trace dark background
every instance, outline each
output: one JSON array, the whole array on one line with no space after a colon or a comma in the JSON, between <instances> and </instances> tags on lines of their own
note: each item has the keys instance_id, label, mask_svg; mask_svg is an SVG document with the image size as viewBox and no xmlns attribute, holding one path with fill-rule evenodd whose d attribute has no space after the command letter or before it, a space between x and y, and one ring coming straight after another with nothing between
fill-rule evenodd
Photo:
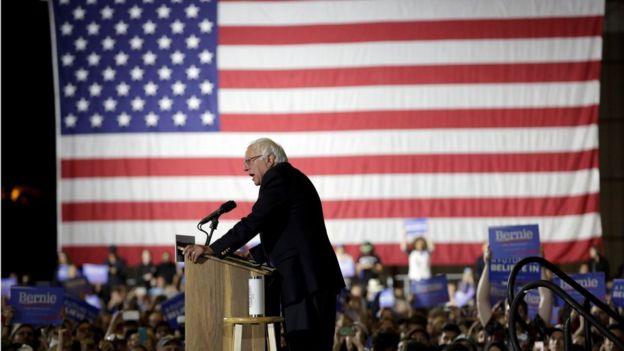
<instances>
[{"instance_id":1,"label":"dark background","mask_svg":"<svg viewBox=\"0 0 624 351\"><path fill-rule=\"evenodd\" d=\"M48 2L40 0L2 1L1 18L2 79L1 93L1 164L2 198L1 243L2 278L13 272L20 274L30 273L34 280L52 280L56 260L56 183L55 122L51 44L48 14Z\"/></svg>"}]
</instances>

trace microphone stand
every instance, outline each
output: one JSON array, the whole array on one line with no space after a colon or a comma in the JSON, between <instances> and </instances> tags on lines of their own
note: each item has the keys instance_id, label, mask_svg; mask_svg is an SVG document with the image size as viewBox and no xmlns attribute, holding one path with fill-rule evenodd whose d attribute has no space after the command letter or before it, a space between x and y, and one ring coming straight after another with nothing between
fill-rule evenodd
<instances>
[{"instance_id":1,"label":"microphone stand","mask_svg":"<svg viewBox=\"0 0 624 351\"><path fill-rule=\"evenodd\" d=\"M206 244L205 246L209 246L213 232L216 230L219 223L219 219L218 221L219 216L218 216L212 220L209 227L211 228L210 233L207 237Z\"/></svg>"},{"instance_id":2,"label":"microphone stand","mask_svg":"<svg viewBox=\"0 0 624 351\"><path fill-rule=\"evenodd\" d=\"M217 217L210 221L210 233L207 232L202 229L202 223L197 224L197 229L201 231L207 235L205 246L209 246L213 233L217 228L219 222L218 219L218 215Z\"/></svg>"}]
</instances>

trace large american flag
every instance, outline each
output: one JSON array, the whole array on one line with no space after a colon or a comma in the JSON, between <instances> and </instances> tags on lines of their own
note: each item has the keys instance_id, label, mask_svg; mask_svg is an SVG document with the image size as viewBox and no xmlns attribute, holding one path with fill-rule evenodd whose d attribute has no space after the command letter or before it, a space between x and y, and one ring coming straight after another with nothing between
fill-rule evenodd
<instances>
[{"instance_id":1,"label":"large american flag","mask_svg":"<svg viewBox=\"0 0 624 351\"><path fill-rule=\"evenodd\" d=\"M59 245L77 262L101 261L111 243L132 263L137 263L140 249L149 248L156 254L173 250L175 234L197 235L197 243L206 238L194 228L198 220L228 200L235 200L239 207L222 217L216 238L249 212L259 191L243 171L242 159L249 141L268 136L283 145L292 163L310 176L321 196L331 243L345 245L355 256L362 241L372 241L385 264L398 265L407 262L399 247L407 218L427 218L427 234L436 245L432 264L473 264L490 226L538 223L548 259L567 263L584 258L589 245L600 241L598 149L597 123L604 1L575 0L501 0L261 1L51 0L56 65L59 177Z\"/></svg>"}]
</instances>

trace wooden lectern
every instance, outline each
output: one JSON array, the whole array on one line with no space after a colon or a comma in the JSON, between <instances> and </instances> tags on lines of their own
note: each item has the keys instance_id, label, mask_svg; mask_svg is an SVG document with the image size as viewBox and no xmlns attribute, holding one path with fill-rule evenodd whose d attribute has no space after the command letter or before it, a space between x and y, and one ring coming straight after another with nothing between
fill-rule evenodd
<instances>
[{"instance_id":1,"label":"wooden lectern","mask_svg":"<svg viewBox=\"0 0 624 351\"><path fill-rule=\"evenodd\" d=\"M232 326L224 324L224 317L243 317L248 316L248 281L250 277L260 275L264 276L270 274L272 269L262 266L253 265L244 260L233 258L220 259L213 256L205 256L206 260L201 263L193 263L187 259L185 263L185 328L186 350L232 350ZM245 330L243 337L243 350L264 350L265 337L263 329L259 326L255 326L250 330Z\"/></svg>"}]
</instances>

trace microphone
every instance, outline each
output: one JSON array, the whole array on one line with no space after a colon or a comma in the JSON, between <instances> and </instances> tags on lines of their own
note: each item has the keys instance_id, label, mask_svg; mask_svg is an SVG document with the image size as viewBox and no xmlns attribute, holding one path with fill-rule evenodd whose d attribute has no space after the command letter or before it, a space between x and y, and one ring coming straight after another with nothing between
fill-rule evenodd
<instances>
[{"instance_id":1,"label":"microphone","mask_svg":"<svg viewBox=\"0 0 624 351\"><path fill-rule=\"evenodd\" d=\"M219 217L221 214L226 213L230 211L236 207L238 205L233 201L231 200L224 203L216 210L205 217L201 220L199 221L198 226L200 226Z\"/></svg>"}]
</instances>

